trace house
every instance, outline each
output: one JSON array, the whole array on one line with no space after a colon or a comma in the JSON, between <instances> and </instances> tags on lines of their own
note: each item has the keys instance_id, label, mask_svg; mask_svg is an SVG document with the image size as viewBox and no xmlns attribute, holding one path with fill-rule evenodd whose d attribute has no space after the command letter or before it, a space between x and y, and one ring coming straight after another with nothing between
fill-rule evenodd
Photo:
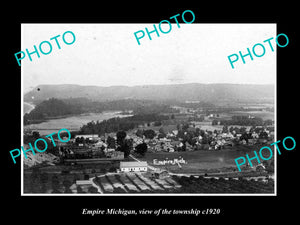
<instances>
[{"instance_id":1,"label":"house","mask_svg":"<svg viewBox=\"0 0 300 225\"><path fill-rule=\"evenodd\" d=\"M236 136L238 138L240 138L242 135L243 134L237 133Z\"/></svg>"},{"instance_id":2,"label":"house","mask_svg":"<svg viewBox=\"0 0 300 225\"><path fill-rule=\"evenodd\" d=\"M171 139L165 138L160 138L159 141L160 141L163 142L161 141L166 142L171 142Z\"/></svg>"},{"instance_id":3,"label":"house","mask_svg":"<svg viewBox=\"0 0 300 225\"><path fill-rule=\"evenodd\" d=\"M147 170L147 166L148 166L146 161L131 161L129 162L120 162L120 171L123 172L146 172Z\"/></svg>"},{"instance_id":4,"label":"house","mask_svg":"<svg viewBox=\"0 0 300 225\"><path fill-rule=\"evenodd\" d=\"M253 132L251 136L253 136L251 137L256 139L259 138L259 134L255 132Z\"/></svg>"},{"instance_id":5,"label":"house","mask_svg":"<svg viewBox=\"0 0 300 225\"><path fill-rule=\"evenodd\" d=\"M178 130L173 130L172 132L176 137L178 134Z\"/></svg>"},{"instance_id":6,"label":"house","mask_svg":"<svg viewBox=\"0 0 300 225\"><path fill-rule=\"evenodd\" d=\"M252 145L256 144L256 139L248 139L248 145Z\"/></svg>"},{"instance_id":7,"label":"house","mask_svg":"<svg viewBox=\"0 0 300 225\"><path fill-rule=\"evenodd\" d=\"M174 141L174 140L169 143L174 147L182 147L183 145L184 144L180 141Z\"/></svg>"},{"instance_id":8,"label":"house","mask_svg":"<svg viewBox=\"0 0 300 225\"><path fill-rule=\"evenodd\" d=\"M75 135L75 139L78 138L84 138L84 139L88 138L90 140L94 140L99 139L99 135L97 134L90 134L86 135Z\"/></svg>"},{"instance_id":9,"label":"house","mask_svg":"<svg viewBox=\"0 0 300 225\"><path fill-rule=\"evenodd\" d=\"M243 138L240 142L240 144L245 145L247 144L247 141L244 139Z\"/></svg>"},{"instance_id":10,"label":"house","mask_svg":"<svg viewBox=\"0 0 300 225\"><path fill-rule=\"evenodd\" d=\"M267 143L267 140L265 139L259 138L258 141L258 143L263 143L263 144Z\"/></svg>"},{"instance_id":11,"label":"house","mask_svg":"<svg viewBox=\"0 0 300 225\"><path fill-rule=\"evenodd\" d=\"M116 151L109 151L111 152L107 152L106 155L107 158L117 159L121 160L124 159L124 152Z\"/></svg>"},{"instance_id":12,"label":"house","mask_svg":"<svg viewBox=\"0 0 300 225\"><path fill-rule=\"evenodd\" d=\"M229 133L222 133L218 135L218 138L232 139L234 137L233 134Z\"/></svg>"},{"instance_id":13,"label":"house","mask_svg":"<svg viewBox=\"0 0 300 225\"><path fill-rule=\"evenodd\" d=\"M102 147L107 148L107 144L102 141L99 141L97 142L93 144L92 143L92 147L101 147L104 146Z\"/></svg>"}]
</instances>

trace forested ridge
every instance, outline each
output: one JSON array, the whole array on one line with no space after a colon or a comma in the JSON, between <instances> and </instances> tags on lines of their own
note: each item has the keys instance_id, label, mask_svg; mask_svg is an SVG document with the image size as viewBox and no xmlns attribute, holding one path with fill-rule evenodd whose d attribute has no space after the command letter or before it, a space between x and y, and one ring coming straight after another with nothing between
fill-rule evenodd
<instances>
[{"instance_id":1,"label":"forested ridge","mask_svg":"<svg viewBox=\"0 0 300 225\"><path fill-rule=\"evenodd\" d=\"M106 111L133 111L134 114L149 114L173 112L174 110L169 105L164 103L147 100L126 99L120 100L99 102L90 100L85 98L76 98L62 99L50 98L50 99L43 101L37 105L31 112L24 115L24 123L25 125L33 123L37 123L45 121L45 120L54 118L80 114L85 113L100 113Z\"/></svg>"}]
</instances>

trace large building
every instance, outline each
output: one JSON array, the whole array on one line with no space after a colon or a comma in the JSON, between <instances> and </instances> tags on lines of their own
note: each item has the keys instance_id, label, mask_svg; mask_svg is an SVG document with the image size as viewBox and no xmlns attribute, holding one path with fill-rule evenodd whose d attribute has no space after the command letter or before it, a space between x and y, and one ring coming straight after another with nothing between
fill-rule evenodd
<instances>
[{"instance_id":1,"label":"large building","mask_svg":"<svg viewBox=\"0 0 300 225\"><path fill-rule=\"evenodd\" d=\"M88 138L89 140L98 139L99 139L99 135L97 134L89 134L83 135L84 134L80 135L75 135L75 139L78 138L84 138L84 139Z\"/></svg>"},{"instance_id":2,"label":"large building","mask_svg":"<svg viewBox=\"0 0 300 225\"><path fill-rule=\"evenodd\" d=\"M136 161L132 161L128 162L120 162L120 171L123 172L146 172L147 170L147 162L143 161L140 162Z\"/></svg>"}]
</instances>

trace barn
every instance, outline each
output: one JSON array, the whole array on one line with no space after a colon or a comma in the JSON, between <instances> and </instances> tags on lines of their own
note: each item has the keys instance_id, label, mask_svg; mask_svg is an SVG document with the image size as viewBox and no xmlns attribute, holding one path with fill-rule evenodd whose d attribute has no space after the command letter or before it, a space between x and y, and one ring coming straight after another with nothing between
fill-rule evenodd
<instances>
[{"instance_id":1,"label":"barn","mask_svg":"<svg viewBox=\"0 0 300 225\"><path fill-rule=\"evenodd\" d=\"M147 162L143 161L132 161L128 162L120 162L120 171L123 172L146 172L147 170Z\"/></svg>"}]
</instances>

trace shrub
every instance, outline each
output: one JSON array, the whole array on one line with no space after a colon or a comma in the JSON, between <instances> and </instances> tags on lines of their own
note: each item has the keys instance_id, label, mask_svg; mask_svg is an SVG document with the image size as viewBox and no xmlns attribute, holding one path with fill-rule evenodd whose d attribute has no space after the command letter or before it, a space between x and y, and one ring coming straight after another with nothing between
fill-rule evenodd
<instances>
[{"instance_id":1,"label":"shrub","mask_svg":"<svg viewBox=\"0 0 300 225\"><path fill-rule=\"evenodd\" d=\"M89 175L88 174L84 174L84 180L89 180Z\"/></svg>"},{"instance_id":2,"label":"shrub","mask_svg":"<svg viewBox=\"0 0 300 225\"><path fill-rule=\"evenodd\" d=\"M92 186L90 188L89 186L88 193L98 193L98 192L97 188L96 188Z\"/></svg>"}]
</instances>

